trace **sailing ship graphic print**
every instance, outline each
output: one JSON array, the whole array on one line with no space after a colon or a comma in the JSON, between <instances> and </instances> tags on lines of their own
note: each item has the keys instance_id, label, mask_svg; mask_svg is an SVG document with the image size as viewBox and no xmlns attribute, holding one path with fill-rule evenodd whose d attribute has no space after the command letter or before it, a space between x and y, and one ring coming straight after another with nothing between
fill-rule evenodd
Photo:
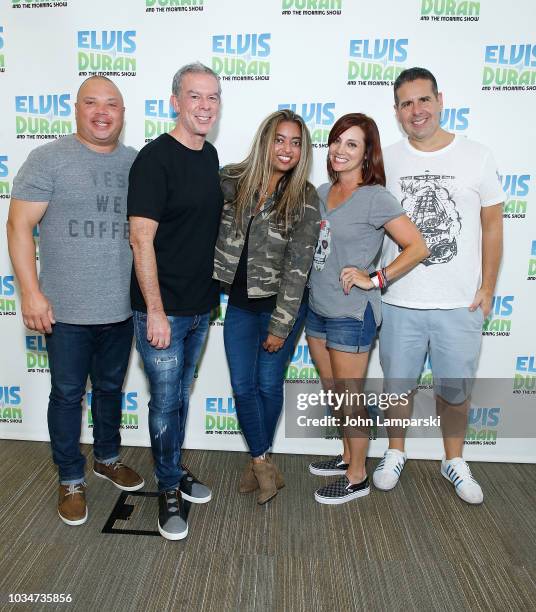
<instances>
[{"instance_id":1,"label":"sailing ship graphic print","mask_svg":"<svg viewBox=\"0 0 536 612\"><path fill-rule=\"evenodd\" d=\"M456 203L452 197L453 187L455 177L446 175L432 174L427 171L422 175L400 177L400 185L402 196L401 203L408 216L420 230L430 251L430 256L421 263L427 266L447 263L458 255L457 238L460 234L462 226L460 215L456 208Z\"/></svg>"}]
</instances>

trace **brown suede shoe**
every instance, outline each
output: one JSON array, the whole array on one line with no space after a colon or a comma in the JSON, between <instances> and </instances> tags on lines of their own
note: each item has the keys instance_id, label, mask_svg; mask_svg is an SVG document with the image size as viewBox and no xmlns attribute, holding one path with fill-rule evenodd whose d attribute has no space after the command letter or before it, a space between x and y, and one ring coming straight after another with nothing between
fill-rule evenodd
<instances>
[{"instance_id":1,"label":"brown suede shoe","mask_svg":"<svg viewBox=\"0 0 536 612\"><path fill-rule=\"evenodd\" d=\"M86 483L79 483L81 484L59 485L58 513L63 522L69 525L80 525L86 522L88 514L85 497L85 493Z\"/></svg>"},{"instance_id":2,"label":"brown suede shoe","mask_svg":"<svg viewBox=\"0 0 536 612\"><path fill-rule=\"evenodd\" d=\"M239 493L249 493L254 491L259 488L259 484L255 475L253 471L253 461L249 460L241 476L239 484Z\"/></svg>"},{"instance_id":3,"label":"brown suede shoe","mask_svg":"<svg viewBox=\"0 0 536 612\"><path fill-rule=\"evenodd\" d=\"M134 491L138 490L144 486L144 480L132 469L118 461L110 464L107 464L94 461L93 471L96 476L109 480L118 488L125 491Z\"/></svg>"},{"instance_id":4,"label":"brown suede shoe","mask_svg":"<svg viewBox=\"0 0 536 612\"><path fill-rule=\"evenodd\" d=\"M285 485L284 477L283 476L277 465L272 461L272 457L267 455L266 454L267 461L273 465L275 470L275 482L277 489L282 489Z\"/></svg>"},{"instance_id":5,"label":"brown suede shoe","mask_svg":"<svg viewBox=\"0 0 536 612\"><path fill-rule=\"evenodd\" d=\"M275 469L273 465L267 461L265 461L258 463L253 463L252 468L259 485L260 490L257 496L257 502L262 505L274 497L278 491L275 482Z\"/></svg>"}]
</instances>

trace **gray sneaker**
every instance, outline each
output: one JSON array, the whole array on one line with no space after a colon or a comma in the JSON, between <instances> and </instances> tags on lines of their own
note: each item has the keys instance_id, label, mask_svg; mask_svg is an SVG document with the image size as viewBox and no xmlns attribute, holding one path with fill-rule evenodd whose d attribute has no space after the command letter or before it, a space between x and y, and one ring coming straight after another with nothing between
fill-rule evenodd
<instances>
[{"instance_id":1,"label":"gray sneaker","mask_svg":"<svg viewBox=\"0 0 536 612\"><path fill-rule=\"evenodd\" d=\"M182 499L180 491L177 489L167 491L159 493L159 508L158 529L160 533L165 539L172 540L179 540L185 538L188 532L187 514Z\"/></svg>"},{"instance_id":2,"label":"gray sneaker","mask_svg":"<svg viewBox=\"0 0 536 612\"><path fill-rule=\"evenodd\" d=\"M181 479L179 484L179 488L183 499L196 504L201 504L209 502L211 499L211 489L201 482L184 466L181 466L185 473Z\"/></svg>"}]
</instances>

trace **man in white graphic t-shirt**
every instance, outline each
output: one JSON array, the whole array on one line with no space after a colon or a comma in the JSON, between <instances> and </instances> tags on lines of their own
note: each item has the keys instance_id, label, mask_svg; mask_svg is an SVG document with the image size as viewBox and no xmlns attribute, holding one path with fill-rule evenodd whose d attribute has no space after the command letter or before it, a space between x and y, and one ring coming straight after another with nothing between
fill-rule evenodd
<instances>
[{"instance_id":1,"label":"man in white graphic t-shirt","mask_svg":"<svg viewBox=\"0 0 536 612\"><path fill-rule=\"evenodd\" d=\"M415 389L427 354L430 358L435 390L437 414L441 419L445 456L441 466L441 474L452 483L458 496L468 503L477 504L483 502L483 492L462 456L471 384L476 372L480 350L482 322L490 311L502 250L502 206L503 194L493 156L483 145L447 132L440 127L440 116L444 103L435 78L426 68L412 68L401 72L394 85L395 109L397 118L408 137L384 150L384 158L388 189L399 199L407 214L420 230L430 251L429 257L407 274L393 282L383 295L383 322L380 334L380 357L387 392L400 393ZM404 429L389 428L389 447L374 473L374 484L378 489L389 490L396 486L406 460ZM381 264L387 266L397 255L398 246L386 237ZM411 401L407 406L392 405L386 417L409 417L412 407Z\"/></svg>"}]
</instances>

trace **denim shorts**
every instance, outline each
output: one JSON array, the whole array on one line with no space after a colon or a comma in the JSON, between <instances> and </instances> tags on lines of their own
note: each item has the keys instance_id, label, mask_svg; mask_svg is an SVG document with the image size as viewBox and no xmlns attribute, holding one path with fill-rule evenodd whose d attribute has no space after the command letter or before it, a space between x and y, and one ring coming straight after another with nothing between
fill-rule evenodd
<instances>
[{"instance_id":1,"label":"denim shorts","mask_svg":"<svg viewBox=\"0 0 536 612\"><path fill-rule=\"evenodd\" d=\"M363 321L349 317L339 318L329 318L318 315L309 307L305 327L306 335L310 337L324 339L326 340L326 347L344 352L355 353L368 352L376 336L377 327L371 305L368 303L364 313Z\"/></svg>"}]
</instances>

